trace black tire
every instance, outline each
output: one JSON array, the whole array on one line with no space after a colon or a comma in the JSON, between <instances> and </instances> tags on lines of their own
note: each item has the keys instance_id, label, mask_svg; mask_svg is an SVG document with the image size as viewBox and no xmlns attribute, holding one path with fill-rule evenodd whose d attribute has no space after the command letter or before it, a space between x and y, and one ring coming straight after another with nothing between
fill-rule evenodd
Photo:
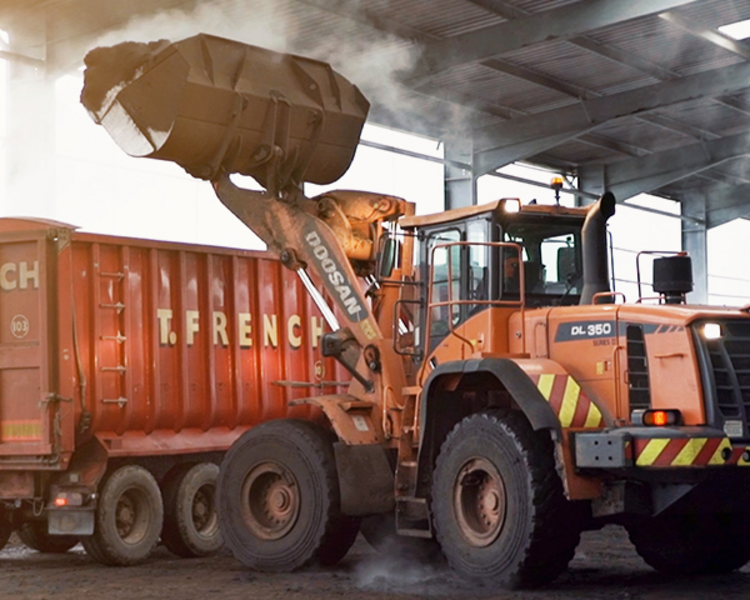
<instances>
[{"instance_id":1,"label":"black tire","mask_svg":"<svg viewBox=\"0 0 750 600\"><path fill-rule=\"evenodd\" d=\"M222 545L216 508L216 482L220 468L211 462L183 466L168 475L163 485L164 507L164 524L162 534L162 540L165 546L176 555L188 558L206 556L216 553Z\"/></svg>"},{"instance_id":2,"label":"black tire","mask_svg":"<svg viewBox=\"0 0 750 600\"><path fill-rule=\"evenodd\" d=\"M256 570L284 572L291 571L312 563L331 565L342 559L354 542L359 528L359 520L341 515L340 496L331 433L322 427L306 421L283 419L262 424L250 430L235 442L226 455L221 466L217 487L220 526L224 542L241 563Z\"/></svg>"},{"instance_id":3,"label":"black tire","mask_svg":"<svg viewBox=\"0 0 750 600\"><path fill-rule=\"evenodd\" d=\"M638 554L653 568L663 573L675 575L704 574L718 574L730 572L744 566L750 559L750 527L747 515L729 514L705 514L691 515L676 514L664 516L637 518L628 523L626 527Z\"/></svg>"},{"instance_id":4,"label":"black tire","mask_svg":"<svg viewBox=\"0 0 750 600\"><path fill-rule=\"evenodd\" d=\"M394 513L385 513L367 517L361 520L360 530L367 542L379 553L386 555L414 559L423 562L432 562L441 558L442 553L437 540L404 536L396 534L396 521Z\"/></svg>"},{"instance_id":5,"label":"black tire","mask_svg":"<svg viewBox=\"0 0 750 600\"><path fill-rule=\"evenodd\" d=\"M135 465L128 465L115 470L103 483L100 490L95 518L94 534L80 539L88 555L100 563L113 566L129 566L144 562L150 555L159 540L163 524L163 513L162 498L158 485L152 474L142 467Z\"/></svg>"},{"instance_id":6,"label":"black tire","mask_svg":"<svg viewBox=\"0 0 750 600\"><path fill-rule=\"evenodd\" d=\"M567 568L580 538L581 525L574 505L565 500L561 481L554 466L552 441L546 432L534 432L521 413L496 411L471 415L456 425L442 445L434 475L432 506L437 537L450 565L461 574L512 589L538 586L552 581Z\"/></svg>"},{"instance_id":7,"label":"black tire","mask_svg":"<svg viewBox=\"0 0 750 600\"><path fill-rule=\"evenodd\" d=\"M22 524L17 533L21 541L28 547L41 553L65 553L77 544L79 540L76 536L60 535L50 535L47 531L47 521L30 521Z\"/></svg>"}]
</instances>

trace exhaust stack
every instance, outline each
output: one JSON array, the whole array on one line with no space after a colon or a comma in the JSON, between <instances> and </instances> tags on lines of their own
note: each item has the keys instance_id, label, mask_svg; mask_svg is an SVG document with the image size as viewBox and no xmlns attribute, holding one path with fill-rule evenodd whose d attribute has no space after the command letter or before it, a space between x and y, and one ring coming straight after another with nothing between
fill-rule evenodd
<instances>
[{"instance_id":1,"label":"exhaust stack","mask_svg":"<svg viewBox=\"0 0 750 600\"><path fill-rule=\"evenodd\" d=\"M293 55L283 54L202 33L173 44L165 40L148 44L129 42L110 47L93 49L86 57L85 83L80 99L95 121L103 126L124 151L133 156L175 161L193 176L213 180L220 172L248 174L273 193L306 181L325 185L339 179L351 163L370 104L359 90L325 63Z\"/></svg>"},{"instance_id":2,"label":"exhaust stack","mask_svg":"<svg viewBox=\"0 0 750 600\"><path fill-rule=\"evenodd\" d=\"M608 256L606 238L606 222L615 212L616 200L612 192L605 192L587 214L582 230L583 264L583 287L581 295L580 304L591 304L595 294L610 291L609 281Z\"/></svg>"}]
</instances>

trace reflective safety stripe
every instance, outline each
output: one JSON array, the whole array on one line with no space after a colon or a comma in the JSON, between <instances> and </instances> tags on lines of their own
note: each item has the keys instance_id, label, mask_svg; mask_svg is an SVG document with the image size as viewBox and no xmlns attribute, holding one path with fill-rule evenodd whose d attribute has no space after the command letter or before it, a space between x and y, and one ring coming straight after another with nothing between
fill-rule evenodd
<instances>
[{"instance_id":1,"label":"reflective safety stripe","mask_svg":"<svg viewBox=\"0 0 750 600\"><path fill-rule=\"evenodd\" d=\"M670 439L653 439L648 441L644 449L637 455L636 466L648 466L653 464L669 443Z\"/></svg>"},{"instance_id":2,"label":"reflective safety stripe","mask_svg":"<svg viewBox=\"0 0 750 600\"><path fill-rule=\"evenodd\" d=\"M672 466L681 466L694 464L700 452L709 440L696 438L694 439L690 439L672 462Z\"/></svg>"},{"instance_id":3,"label":"reflective safety stripe","mask_svg":"<svg viewBox=\"0 0 750 600\"><path fill-rule=\"evenodd\" d=\"M573 423L580 394L580 387L572 378L568 377L567 380L559 417L562 427L570 427Z\"/></svg>"},{"instance_id":4,"label":"reflective safety stripe","mask_svg":"<svg viewBox=\"0 0 750 600\"><path fill-rule=\"evenodd\" d=\"M685 467L725 466L750 466L750 462L743 458L750 449L743 446L733 447L729 438L696 438L679 437L675 438L634 439L636 466L658 468ZM656 429L654 434L659 435Z\"/></svg>"},{"instance_id":5,"label":"reflective safety stripe","mask_svg":"<svg viewBox=\"0 0 750 600\"><path fill-rule=\"evenodd\" d=\"M551 396L552 390L555 380L555 375L549 374L544 374L539 376L538 387L541 393L545 400L549 401Z\"/></svg>"},{"instance_id":6,"label":"reflective safety stripe","mask_svg":"<svg viewBox=\"0 0 750 600\"><path fill-rule=\"evenodd\" d=\"M594 402L582 391L579 384L569 375L542 374L535 376L531 376L541 394L548 402L559 418L562 427L595 428L600 428L604 426L604 420L601 412Z\"/></svg>"}]
</instances>

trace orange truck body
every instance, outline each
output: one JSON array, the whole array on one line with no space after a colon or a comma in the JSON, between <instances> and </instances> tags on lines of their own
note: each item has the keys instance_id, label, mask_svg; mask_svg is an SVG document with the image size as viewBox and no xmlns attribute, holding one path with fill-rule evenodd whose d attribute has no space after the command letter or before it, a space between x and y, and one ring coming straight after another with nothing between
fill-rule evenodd
<instances>
[{"instance_id":1,"label":"orange truck body","mask_svg":"<svg viewBox=\"0 0 750 600\"><path fill-rule=\"evenodd\" d=\"M54 486L76 481L93 492L110 459L160 458L163 473L183 458L224 452L240 434L259 422L280 417L316 418L320 411L307 405L289 406L294 398L339 391L349 378L332 358L323 358L319 347L325 324L296 277L267 252L235 250L81 233L69 226L48 221L0 218L0 501L35 500L46 506Z\"/></svg>"}]
</instances>

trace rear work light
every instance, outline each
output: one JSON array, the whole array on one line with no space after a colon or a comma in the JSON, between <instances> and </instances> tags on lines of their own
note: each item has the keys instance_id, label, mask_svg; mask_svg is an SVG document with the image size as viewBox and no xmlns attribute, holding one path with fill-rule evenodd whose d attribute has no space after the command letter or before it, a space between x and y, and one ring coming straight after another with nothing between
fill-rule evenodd
<instances>
[{"instance_id":1,"label":"rear work light","mask_svg":"<svg viewBox=\"0 0 750 600\"><path fill-rule=\"evenodd\" d=\"M660 427L682 425L682 419L681 412L677 409L649 409L647 410L636 410L632 412L631 419L633 425Z\"/></svg>"}]
</instances>

